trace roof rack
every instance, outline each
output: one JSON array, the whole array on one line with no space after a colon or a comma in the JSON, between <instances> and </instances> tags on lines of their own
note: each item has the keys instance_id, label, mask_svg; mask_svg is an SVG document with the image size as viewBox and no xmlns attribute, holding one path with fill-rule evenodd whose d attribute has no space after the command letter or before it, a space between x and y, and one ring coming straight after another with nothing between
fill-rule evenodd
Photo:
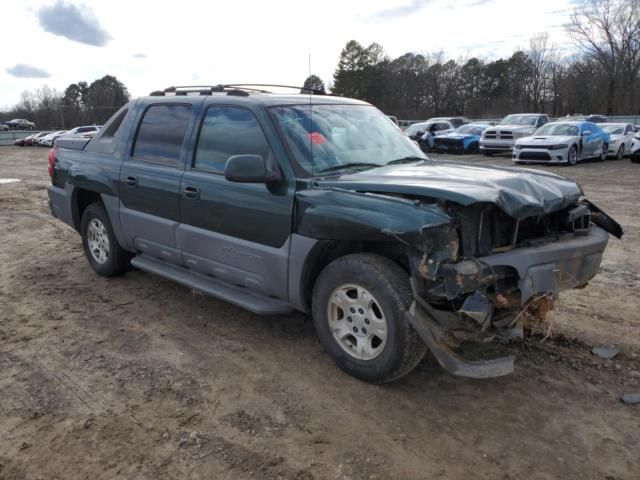
<instances>
[{"instance_id":1,"label":"roof rack","mask_svg":"<svg viewBox=\"0 0 640 480\"><path fill-rule=\"evenodd\" d=\"M280 88L286 88L298 90L300 93L318 95L327 95L324 91L316 89L288 85L268 84L236 83L232 84L204 85L173 86L168 87L163 90L157 90L150 93L150 96L165 96L170 93L176 96L183 96L192 93L197 93L201 95L210 95L214 93L227 93L227 95L247 96L251 93L275 93L271 91L255 87Z\"/></svg>"}]
</instances>

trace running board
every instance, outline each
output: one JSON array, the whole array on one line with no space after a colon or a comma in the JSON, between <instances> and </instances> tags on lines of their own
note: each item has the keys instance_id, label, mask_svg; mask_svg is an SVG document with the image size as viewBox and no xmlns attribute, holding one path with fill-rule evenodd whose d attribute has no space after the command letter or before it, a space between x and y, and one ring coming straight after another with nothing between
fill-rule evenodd
<instances>
[{"instance_id":1,"label":"running board","mask_svg":"<svg viewBox=\"0 0 640 480\"><path fill-rule=\"evenodd\" d=\"M417 306L415 300L409 311L404 315L420 336L439 363L445 370L454 375L471 378L490 378L504 376L514 372L514 357L510 356L484 361L467 361L459 357L443 342L438 341L438 326L425 310Z\"/></svg>"},{"instance_id":2,"label":"running board","mask_svg":"<svg viewBox=\"0 0 640 480\"><path fill-rule=\"evenodd\" d=\"M165 277L185 286L205 293L213 297L223 300L259 315L275 315L292 313L292 308L282 300L259 295L243 287L231 285L216 278L207 276L194 271L143 255L138 255L131 260L132 265L142 270Z\"/></svg>"}]
</instances>

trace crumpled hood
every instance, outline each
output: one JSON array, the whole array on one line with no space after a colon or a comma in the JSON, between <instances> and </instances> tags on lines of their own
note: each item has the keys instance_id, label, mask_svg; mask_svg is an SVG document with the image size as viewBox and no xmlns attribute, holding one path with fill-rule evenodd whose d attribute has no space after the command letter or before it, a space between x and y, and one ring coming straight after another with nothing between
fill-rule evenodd
<instances>
[{"instance_id":1,"label":"crumpled hood","mask_svg":"<svg viewBox=\"0 0 640 480\"><path fill-rule=\"evenodd\" d=\"M517 144L526 145L548 145L567 144L573 141L577 138L573 136L550 135L548 136L536 136L524 137L518 140Z\"/></svg>"},{"instance_id":2,"label":"crumpled hood","mask_svg":"<svg viewBox=\"0 0 640 480\"><path fill-rule=\"evenodd\" d=\"M421 196L450 201L464 205L482 202L495 204L510 216L518 219L545 214L562 209L575 203L582 195L582 191L578 184L572 180L554 174L528 169L490 166L481 166L466 162L428 160L420 163L391 165L343 175L338 178L316 181L319 188L333 188L383 194L397 194Z\"/></svg>"}]
</instances>

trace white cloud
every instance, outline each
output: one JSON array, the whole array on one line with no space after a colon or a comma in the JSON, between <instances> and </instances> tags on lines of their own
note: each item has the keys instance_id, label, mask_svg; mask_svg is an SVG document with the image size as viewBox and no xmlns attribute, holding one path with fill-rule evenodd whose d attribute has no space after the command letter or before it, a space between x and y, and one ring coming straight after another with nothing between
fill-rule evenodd
<instances>
[{"instance_id":1,"label":"white cloud","mask_svg":"<svg viewBox=\"0 0 640 480\"><path fill-rule=\"evenodd\" d=\"M11 67L5 69L8 74L18 78L47 78L51 76L46 70L27 64L19 63Z\"/></svg>"},{"instance_id":2,"label":"white cloud","mask_svg":"<svg viewBox=\"0 0 640 480\"><path fill-rule=\"evenodd\" d=\"M45 82L62 92L69 83L85 80L90 82L107 74L116 75L135 97L172 85L193 83L194 79L203 83L263 82L301 85L308 74L308 57L311 52L311 71L330 83L341 50L348 40L355 39L364 44L378 41L393 58L407 52L433 52L441 50L453 58L476 55L507 56L517 47L526 48L530 37L539 32L549 30L552 41L566 47L566 38L561 27L572 7L571 0L539 0L523 5L522 0L466 0L453 3L448 0L433 0L418 2L414 0L325 0L320 7L294 0L246 0L241 4L182 0L178 7L165 8L153 3L124 0L68 0L62 5L76 7L91 24L111 39L104 47L96 48L94 38L86 44L46 32L39 23L38 11L58 5L58 1L23 0L8 2L3 7L3 17L12 21L3 23L3 38L21 38L20 48L3 49L0 59L0 110L19 101L20 91L41 87L45 80L16 78L8 74L7 69L19 63L33 64L52 74ZM404 15L375 16L377 12L394 10L401 13L407 5L418 6Z\"/></svg>"}]
</instances>

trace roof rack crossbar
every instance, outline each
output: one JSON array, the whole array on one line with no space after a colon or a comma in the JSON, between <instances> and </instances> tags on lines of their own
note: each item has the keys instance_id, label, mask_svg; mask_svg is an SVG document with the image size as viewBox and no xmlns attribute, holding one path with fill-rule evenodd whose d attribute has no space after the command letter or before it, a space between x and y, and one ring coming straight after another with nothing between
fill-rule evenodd
<instances>
[{"instance_id":1,"label":"roof rack crossbar","mask_svg":"<svg viewBox=\"0 0 640 480\"><path fill-rule=\"evenodd\" d=\"M319 95L325 95L326 92L316 89L288 85L249 83L234 83L232 84L204 85L171 86L161 90L154 91L149 95L154 96L163 96L170 94L182 96L191 93L197 93L201 95L210 95L215 92L227 92L232 91L236 92L240 90L250 93L273 93L272 91L255 87L282 88L296 89L301 93Z\"/></svg>"}]
</instances>

